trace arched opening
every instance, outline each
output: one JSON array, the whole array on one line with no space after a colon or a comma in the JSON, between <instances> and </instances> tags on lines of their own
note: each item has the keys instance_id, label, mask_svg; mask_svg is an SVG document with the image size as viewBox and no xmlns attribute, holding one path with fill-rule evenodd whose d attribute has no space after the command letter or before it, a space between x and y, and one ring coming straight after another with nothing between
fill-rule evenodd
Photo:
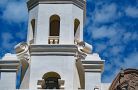
<instances>
[{"instance_id":1,"label":"arched opening","mask_svg":"<svg viewBox=\"0 0 138 90\"><path fill-rule=\"evenodd\" d=\"M50 18L50 36L59 36L60 28L60 17L57 15L52 15Z\"/></svg>"},{"instance_id":2,"label":"arched opening","mask_svg":"<svg viewBox=\"0 0 138 90\"><path fill-rule=\"evenodd\" d=\"M30 44L34 43L34 39L35 31L35 19L32 19L31 22L31 29L30 33L31 31L30 35L31 39L30 40Z\"/></svg>"},{"instance_id":3,"label":"arched opening","mask_svg":"<svg viewBox=\"0 0 138 90\"><path fill-rule=\"evenodd\" d=\"M35 19L32 19L31 23L33 35L34 38L35 25Z\"/></svg>"},{"instance_id":4,"label":"arched opening","mask_svg":"<svg viewBox=\"0 0 138 90\"><path fill-rule=\"evenodd\" d=\"M45 86L44 84L42 88L45 89L60 89L59 79L61 79L60 75L58 73L54 72L49 72L45 74L44 74L42 78L45 82Z\"/></svg>"},{"instance_id":5,"label":"arched opening","mask_svg":"<svg viewBox=\"0 0 138 90\"><path fill-rule=\"evenodd\" d=\"M50 18L50 27L49 38L48 43L51 44L59 44L59 40L60 28L60 17L57 15L52 15Z\"/></svg>"},{"instance_id":6,"label":"arched opening","mask_svg":"<svg viewBox=\"0 0 138 90\"><path fill-rule=\"evenodd\" d=\"M79 25L80 27L80 21L77 19L75 19L74 22L74 37L78 31L79 33L79 27L80 29Z\"/></svg>"}]
</instances>

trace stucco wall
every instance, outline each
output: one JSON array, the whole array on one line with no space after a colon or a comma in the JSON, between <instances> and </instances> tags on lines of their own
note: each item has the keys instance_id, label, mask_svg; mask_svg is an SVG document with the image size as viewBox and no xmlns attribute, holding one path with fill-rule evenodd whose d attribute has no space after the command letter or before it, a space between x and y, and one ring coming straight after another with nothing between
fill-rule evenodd
<instances>
[{"instance_id":1,"label":"stucco wall","mask_svg":"<svg viewBox=\"0 0 138 90\"><path fill-rule=\"evenodd\" d=\"M74 77L75 69L73 68L77 68L75 66L75 61L74 56L52 56L48 55L50 56L32 56L31 60L30 75L30 85L29 85L31 89L36 88L37 88L37 82L38 80L42 80L43 75L48 72L52 72L50 71L56 72L60 75L62 80L65 80L65 85L64 85L66 89L71 89L73 90L74 85L73 84L76 78L77 81L77 79L78 78ZM79 85L78 87L76 82L76 86L77 88L75 89L79 88Z\"/></svg>"},{"instance_id":2,"label":"stucco wall","mask_svg":"<svg viewBox=\"0 0 138 90\"><path fill-rule=\"evenodd\" d=\"M3 72L1 73L0 82L0 90L5 90L16 89L16 73L14 72L9 72L11 73L7 72Z\"/></svg>"}]
</instances>

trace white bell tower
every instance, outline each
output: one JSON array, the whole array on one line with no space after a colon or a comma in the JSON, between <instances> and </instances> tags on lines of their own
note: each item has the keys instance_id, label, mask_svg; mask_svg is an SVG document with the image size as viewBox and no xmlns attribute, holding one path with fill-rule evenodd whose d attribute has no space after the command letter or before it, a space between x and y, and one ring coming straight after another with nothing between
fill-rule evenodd
<instances>
[{"instance_id":1,"label":"white bell tower","mask_svg":"<svg viewBox=\"0 0 138 90\"><path fill-rule=\"evenodd\" d=\"M74 44L74 39L76 38L80 41L84 40L83 39L83 27L85 16L85 10L86 2L83 0L30 0L27 2L29 11L29 16L28 39L28 43L38 44L40 45L45 44L43 45L50 44ZM77 35L75 38L75 34L77 33Z\"/></svg>"},{"instance_id":2,"label":"white bell tower","mask_svg":"<svg viewBox=\"0 0 138 90\"><path fill-rule=\"evenodd\" d=\"M72 90L79 89L84 89L84 71L79 62L80 59L84 59L86 55L83 53L78 51L78 47L77 43L81 41L83 41L83 27L85 16L85 12L86 2L83 0L28 0L27 4L28 6L29 14L28 33L28 37L27 42L29 46L29 50L30 56L28 60L29 66L28 64L28 69L24 75L24 78L21 83L20 88L23 89L55 89L68 89ZM87 48L86 51L87 53ZM83 73L81 74L78 73Z\"/></svg>"}]
</instances>

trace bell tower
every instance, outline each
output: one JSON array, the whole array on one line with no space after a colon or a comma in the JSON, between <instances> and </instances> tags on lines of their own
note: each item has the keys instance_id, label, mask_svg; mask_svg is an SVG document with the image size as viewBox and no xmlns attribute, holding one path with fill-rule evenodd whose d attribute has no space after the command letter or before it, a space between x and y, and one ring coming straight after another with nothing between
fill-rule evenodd
<instances>
[{"instance_id":1,"label":"bell tower","mask_svg":"<svg viewBox=\"0 0 138 90\"><path fill-rule=\"evenodd\" d=\"M85 16L85 12L86 2L83 0L28 0L27 4L28 4L29 15L28 30L28 43L33 44L45 44L43 45L50 44L74 44L75 39L81 41L83 40L83 27Z\"/></svg>"},{"instance_id":2,"label":"bell tower","mask_svg":"<svg viewBox=\"0 0 138 90\"><path fill-rule=\"evenodd\" d=\"M19 87L21 89L68 89L72 90L79 89L84 89L84 74L83 67L78 65L80 65L80 59L84 59L86 55L83 53L78 51L79 42L83 41L83 27L85 16L85 12L86 2L83 0L28 0L27 2L29 14L28 29L27 42L29 51L26 51L29 53L27 61L28 63L28 68L24 74L21 76L24 76ZM21 48L21 45L17 46L17 47ZM88 51L86 48L86 52ZM81 74L78 73L83 73Z\"/></svg>"},{"instance_id":3,"label":"bell tower","mask_svg":"<svg viewBox=\"0 0 138 90\"><path fill-rule=\"evenodd\" d=\"M29 89L33 90L40 89L56 89L75 90L79 89L94 90L102 90L101 77L104 65L104 60L101 60L101 59L98 54L93 53L92 50L92 46L87 43L83 41L83 26L85 19L86 6L86 2L83 0L28 0L27 2L29 14L28 26L27 43L19 43L19 44L15 46L16 54L20 62L16 77L16 88L19 89Z\"/></svg>"}]
</instances>

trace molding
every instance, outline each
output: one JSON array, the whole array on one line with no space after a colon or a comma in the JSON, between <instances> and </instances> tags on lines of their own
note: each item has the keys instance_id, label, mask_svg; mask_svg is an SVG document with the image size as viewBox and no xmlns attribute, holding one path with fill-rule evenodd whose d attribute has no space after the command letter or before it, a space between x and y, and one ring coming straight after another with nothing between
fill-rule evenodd
<instances>
[{"instance_id":1,"label":"molding","mask_svg":"<svg viewBox=\"0 0 138 90\"><path fill-rule=\"evenodd\" d=\"M68 56L75 56L78 50L76 45L30 45L30 49L29 47L31 56L36 55L40 56L43 55L53 55Z\"/></svg>"},{"instance_id":2,"label":"molding","mask_svg":"<svg viewBox=\"0 0 138 90\"><path fill-rule=\"evenodd\" d=\"M18 68L19 64L19 61L15 60L9 60L3 61L4 60L0 61L0 72L16 72Z\"/></svg>"},{"instance_id":3,"label":"molding","mask_svg":"<svg viewBox=\"0 0 138 90\"><path fill-rule=\"evenodd\" d=\"M17 69L0 69L0 73L3 72L17 72Z\"/></svg>"},{"instance_id":4,"label":"molding","mask_svg":"<svg viewBox=\"0 0 138 90\"><path fill-rule=\"evenodd\" d=\"M76 61L76 65L79 77L80 81L80 83L81 87L79 88L84 89L85 89L85 73L84 68L82 64L81 59L77 59Z\"/></svg>"},{"instance_id":5,"label":"molding","mask_svg":"<svg viewBox=\"0 0 138 90\"><path fill-rule=\"evenodd\" d=\"M41 52L33 52L32 51L31 56L75 56L75 53L71 53L63 52L57 53L47 52L49 53L45 52L43 53Z\"/></svg>"},{"instance_id":6,"label":"molding","mask_svg":"<svg viewBox=\"0 0 138 90\"><path fill-rule=\"evenodd\" d=\"M85 10L86 4L87 3L83 0L29 0L27 3L28 9L30 10L36 6L40 4L73 4L84 10Z\"/></svg>"},{"instance_id":7,"label":"molding","mask_svg":"<svg viewBox=\"0 0 138 90\"><path fill-rule=\"evenodd\" d=\"M102 61L85 61L83 60L82 62L85 72L102 72L104 67L104 61L100 60Z\"/></svg>"},{"instance_id":8,"label":"molding","mask_svg":"<svg viewBox=\"0 0 138 90\"><path fill-rule=\"evenodd\" d=\"M19 60L0 60L0 64L4 64L11 63L19 63Z\"/></svg>"},{"instance_id":9,"label":"molding","mask_svg":"<svg viewBox=\"0 0 138 90\"><path fill-rule=\"evenodd\" d=\"M102 70L100 69L85 69L85 72L102 72Z\"/></svg>"}]
</instances>

